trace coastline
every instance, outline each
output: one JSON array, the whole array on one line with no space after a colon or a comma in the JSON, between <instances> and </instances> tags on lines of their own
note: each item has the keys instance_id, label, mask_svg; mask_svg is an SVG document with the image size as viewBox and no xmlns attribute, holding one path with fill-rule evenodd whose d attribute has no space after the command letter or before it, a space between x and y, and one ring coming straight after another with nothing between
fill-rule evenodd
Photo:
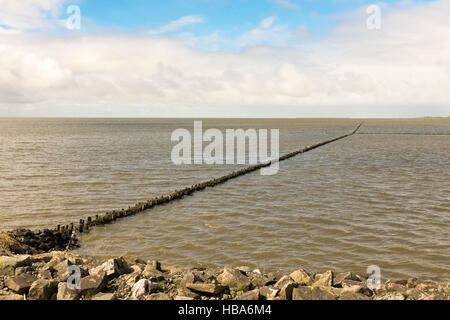
<instances>
[{"instance_id":1,"label":"coastline","mask_svg":"<svg viewBox=\"0 0 450 320\"><path fill-rule=\"evenodd\" d=\"M70 251L57 251L27 254L27 246L10 237L7 233L0 232L0 300L191 300L450 300L450 281L442 282L412 278L398 281L383 280L379 289L369 289L367 285L367 276L349 272L338 273L328 269L322 273L312 274L300 268L288 274L265 272L247 267L199 268L182 267L165 265L155 260L144 261L138 258L125 257L105 258L77 255ZM78 288L73 290L68 287L69 271L71 266L77 266L80 273Z\"/></svg>"}]
</instances>

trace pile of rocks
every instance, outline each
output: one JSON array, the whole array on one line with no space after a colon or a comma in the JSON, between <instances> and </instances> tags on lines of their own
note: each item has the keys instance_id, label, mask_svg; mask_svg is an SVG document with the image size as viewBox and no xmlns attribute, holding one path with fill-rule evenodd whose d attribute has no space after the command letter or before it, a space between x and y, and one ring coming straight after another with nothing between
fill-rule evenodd
<instances>
[{"instance_id":1,"label":"pile of rocks","mask_svg":"<svg viewBox=\"0 0 450 320\"><path fill-rule=\"evenodd\" d=\"M52 251L60 251L78 247L78 241L76 237L69 232L47 229L35 231L24 229L17 229L7 233L7 235L21 244L23 249L21 253L26 253L31 254L42 253Z\"/></svg>"},{"instance_id":2,"label":"pile of rocks","mask_svg":"<svg viewBox=\"0 0 450 320\"><path fill-rule=\"evenodd\" d=\"M366 286L367 278L351 272L339 273L329 271L319 274L311 274L301 269L295 271L287 275L272 273L263 273L259 270L246 267L214 269L202 268L185 269L177 267L163 266L158 261L147 261L122 257L106 259L90 257L82 257L66 251L31 255L0 255L0 300L21 300L26 299L49 300L115 300L233 300L406 300L432 300L437 299L450 300L450 282L441 283L428 280L409 279L402 281L388 281L382 284L380 289L372 290ZM71 265L78 265L80 274L79 286L75 289L71 289L72 277L68 272Z\"/></svg>"}]
</instances>

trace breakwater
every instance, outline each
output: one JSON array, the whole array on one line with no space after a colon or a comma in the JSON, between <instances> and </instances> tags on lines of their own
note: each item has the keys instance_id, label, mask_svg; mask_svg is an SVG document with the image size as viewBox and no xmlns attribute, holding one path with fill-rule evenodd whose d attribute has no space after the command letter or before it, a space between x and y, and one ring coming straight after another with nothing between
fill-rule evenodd
<instances>
[{"instance_id":1,"label":"breakwater","mask_svg":"<svg viewBox=\"0 0 450 320\"><path fill-rule=\"evenodd\" d=\"M69 249L76 244L76 234L86 232L96 226L108 224L120 219L138 214L154 207L178 200L195 192L214 187L236 178L249 174L262 168L267 167L276 162L280 162L301 154L348 137L354 135L360 128L362 124L359 124L352 132L288 153L276 159L253 165L226 175L193 185L160 197L156 197L146 201L138 203L125 209L109 211L104 214L80 219L78 223L72 223L65 225L59 224L49 232L49 230L40 231L20 230L11 231L10 235L24 243L40 252L45 252L57 249L54 245L57 244L59 250L62 245ZM52 240L57 237L57 241Z\"/></svg>"}]
</instances>

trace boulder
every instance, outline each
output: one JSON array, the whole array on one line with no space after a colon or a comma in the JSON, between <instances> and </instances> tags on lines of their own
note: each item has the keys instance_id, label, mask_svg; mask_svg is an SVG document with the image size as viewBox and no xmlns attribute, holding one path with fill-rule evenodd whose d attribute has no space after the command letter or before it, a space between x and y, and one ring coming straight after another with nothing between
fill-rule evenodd
<instances>
[{"instance_id":1,"label":"boulder","mask_svg":"<svg viewBox=\"0 0 450 320\"><path fill-rule=\"evenodd\" d=\"M221 285L226 286L237 291L248 291L251 283L250 279L241 272L230 267L225 267L223 271L217 278Z\"/></svg>"},{"instance_id":2,"label":"boulder","mask_svg":"<svg viewBox=\"0 0 450 320\"><path fill-rule=\"evenodd\" d=\"M314 283L312 285L318 287L325 286L331 287L333 284L333 272L330 270L322 274L316 274Z\"/></svg>"},{"instance_id":3,"label":"boulder","mask_svg":"<svg viewBox=\"0 0 450 320\"><path fill-rule=\"evenodd\" d=\"M312 285L313 282L310 276L306 271L302 269L298 269L290 274L289 276L298 284L302 286L308 286Z\"/></svg>"},{"instance_id":4,"label":"boulder","mask_svg":"<svg viewBox=\"0 0 450 320\"><path fill-rule=\"evenodd\" d=\"M186 284L191 283L201 282L201 278L195 273L191 271L187 271L189 272L186 272L182 279L180 283L180 286L186 286Z\"/></svg>"},{"instance_id":5,"label":"boulder","mask_svg":"<svg viewBox=\"0 0 450 320\"><path fill-rule=\"evenodd\" d=\"M336 300L336 296L334 295L329 291L325 288L321 287L311 287L301 286L297 288L296 287L293 291L292 298L294 300Z\"/></svg>"},{"instance_id":6,"label":"boulder","mask_svg":"<svg viewBox=\"0 0 450 320\"><path fill-rule=\"evenodd\" d=\"M85 296L92 296L96 294L102 290L105 286L107 281L106 273L104 272L99 272L99 273L82 278L80 282L80 288L76 290L82 295Z\"/></svg>"},{"instance_id":7,"label":"boulder","mask_svg":"<svg viewBox=\"0 0 450 320\"><path fill-rule=\"evenodd\" d=\"M165 279L164 274L164 273L154 268L153 265L149 265L148 263L145 268L143 272L142 271L142 276L152 281L158 282L163 280Z\"/></svg>"},{"instance_id":8,"label":"boulder","mask_svg":"<svg viewBox=\"0 0 450 320\"><path fill-rule=\"evenodd\" d=\"M22 295L17 294L10 292L6 292L2 290L0 290L0 301L9 301L24 300L24 296Z\"/></svg>"},{"instance_id":9,"label":"boulder","mask_svg":"<svg viewBox=\"0 0 450 320\"><path fill-rule=\"evenodd\" d=\"M255 300L260 300L261 297L259 289L253 289L255 290L248 291L241 294L237 296L234 300L252 300L257 301Z\"/></svg>"},{"instance_id":10,"label":"boulder","mask_svg":"<svg viewBox=\"0 0 450 320\"><path fill-rule=\"evenodd\" d=\"M339 300L370 300L368 299L370 298L363 294L350 292L345 292L339 296Z\"/></svg>"},{"instance_id":11,"label":"boulder","mask_svg":"<svg viewBox=\"0 0 450 320\"><path fill-rule=\"evenodd\" d=\"M276 289L266 286L265 286L261 288L260 289L260 295L264 297L267 300L273 300L277 295L279 291L280 290Z\"/></svg>"},{"instance_id":12,"label":"boulder","mask_svg":"<svg viewBox=\"0 0 450 320\"><path fill-rule=\"evenodd\" d=\"M132 289L132 297L136 299L140 299L144 297L146 294L151 293L157 290L159 287L157 284L146 279L142 279L135 283L135 284Z\"/></svg>"},{"instance_id":13,"label":"boulder","mask_svg":"<svg viewBox=\"0 0 450 320\"><path fill-rule=\"evenodd\" d=\"M113 293L98 293L92 297L91 300L104 301L116 300L117 298L115 294Z\"/></svg>"},{"instance_id":14,"label":"boulder","mask_svg":"<svg viewBox=\"0 0 450 320\"><path fill-rule=\"evenodd\" d=\"M19 294L28 294L28 292L33 282L37 280L38 279L34 276L26 274L23 274L23 275L11 277L7 278L5 282L6 286L10 289Z\"/></svg>"},{"instance_id":15,"label":"boulder","mask_svg":"<svg viewBox=\"0 0 450 320\"><path fill-rule=\"evenodd\" d=\"M161 292L157 293L155 293L148 296L147 300L172 300L172 299L168 294Z\"/></svg>"},{"instance_id":16,"label":"boulder","mask_svg":"<svg viewBox=\"0 0 450 320\"><path fill-rule=\"evenodd\" d=\"M58 300L76 300L80 297L80 293L76 290L69 289L66 282L61 282L58 284L57 299Z\"/></svg>"},{"instance_id":17,"label":"boulder","mask_svg":"<svg viewBox=\"0 0 450 320\"><path fill-rule=\"evenodd\" d=\"M54 294L56 294L58 290L58 282L50 280L40 279L39 279L32 283L32 284L29 290L29 292L28 296L30 299L37 300L50 300Z\"/></svg>"},{"instance_id":18,"label":"boulder","mask_svg":"<svg viewBox=\"0 0 450 320\"><path fill-rule=\"evenodd\" d=\"M188 283L187 282L186 287L191 290L197 292L201 294L212 295L217 295L221 293L224 289L224 287L220 285L211 283Z\"/></svg>"},{"instance_id":19,"label":"boulder","mask_svg":"<svg viewBox=\"0 0 450 320\"><path fill-rule=\"evenodd\" d=\"M0 256L0 269L6 268L9 267L15 268L27 266L30 266L32 262L31 260L31 256L29 255L17 255L13 256Z\"/></svg>"},{"instance_id":20,"label":"boulder","mask_svg":"<svg viewBox=\"0 0 450 320\"><path fill-rule=\"evenodd\" d=\"M90 270L89 273L92 275L97 274L100 272L105 272L106 276L110 279L115 278L123 274L127 274L131 271L129 267L127 262L121 257L121 258L110 259L105 262L101 265L97 267Z\"/></svg>"},{"instance_id":21,"label":"boulder","mask_svg":"<svg viewBox=\"0 0 450 320\"><path fill-rule=\"evenodd\" d=\"M337 276L336 274L333 280L333 286L337 287L341 286L342 287L344 286L341 285L344 280L348 280L357 282L361 282L359 277L355 274L352 272L346 272L342 273L338 273Z\"/></svg>"}]
</instances>

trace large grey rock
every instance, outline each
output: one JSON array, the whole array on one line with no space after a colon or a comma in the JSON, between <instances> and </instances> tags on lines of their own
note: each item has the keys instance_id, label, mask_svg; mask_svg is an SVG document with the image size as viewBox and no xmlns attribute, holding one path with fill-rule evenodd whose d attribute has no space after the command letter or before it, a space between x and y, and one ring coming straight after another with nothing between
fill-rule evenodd
<instances>
[{"instance_id":1,"label":"large grey rock","mask_svg":"<svg viewBox=\"0 0 450 320\"><path fill-rule=\"evenodd\" d=\"M41 279L39 279L32 283L32 284L30 288L28 296L30 299L37 300L50 300L54 294L56 294L58 290L58 282L56 281Z\"/></svg>"},{"instance_id":2,"label":"large grey rock","mask_svg":"<svg viewBox=\"0 0 450 320\"><path fill-rule=\"evenodd\" d=\"M28 294L28 292L33 282L37 280L38 279L34 276L26 274L23 274L23 275L12 277L7 278L5 282L6 286L10 289L19 294Z\"/></svg>"},{"instance_id":3,"label":"large grey rock","mask_svg":"<svg viewBox=\"0 0 450 320\"><path fill-rule=\"evenodd\" d=\"M120 276L120 275L129 273L131 271L129 267L127 262L122 258L117 258L113 259L110 259L105 262L101 265L97 267L90 270L89 272L91 275L96 274L100 272L105 272L108 279L111 279Z\"/></svg>"},{"instance_id":4,"label":"large grey rock","mask_svg":"<svg viewBox=\"0 0 450 320\"><path fill-rule=\"evenodd\" d=\"M249 289L251 282L249 278L240 271L234 269L230 267L225 267L223 271L217 278L221 285L229 287L231 289L238 291L246 291Z\"/></svg>"}]
</instances>

